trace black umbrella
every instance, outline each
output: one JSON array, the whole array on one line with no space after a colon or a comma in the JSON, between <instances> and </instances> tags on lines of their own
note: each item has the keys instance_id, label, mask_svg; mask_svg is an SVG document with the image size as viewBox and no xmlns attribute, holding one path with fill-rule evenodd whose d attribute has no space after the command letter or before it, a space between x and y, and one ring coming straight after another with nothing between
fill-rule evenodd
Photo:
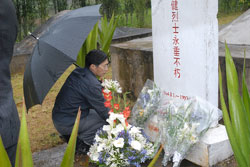
<instances>
[{"instance_id":1,"label":"black umbrella","mask_svg":"<svg viewBox=\"0 0 250 167\"><path fill-rule=\"evenodd\" d=\"M57 20L51 24L41 36L38 40L31 57L29 61L26 66L23 83L24 89L24 94L27 110L31 107L37 104L42 104L43 101L48 92L57 80L63 73L72 63L76 62L78 53L83 43L87 37L89 33L100 18L101 16L99 12L100 5L96 5L92 6L89 6L70 11L62 16Z\"/></svg>"}]
</instances>

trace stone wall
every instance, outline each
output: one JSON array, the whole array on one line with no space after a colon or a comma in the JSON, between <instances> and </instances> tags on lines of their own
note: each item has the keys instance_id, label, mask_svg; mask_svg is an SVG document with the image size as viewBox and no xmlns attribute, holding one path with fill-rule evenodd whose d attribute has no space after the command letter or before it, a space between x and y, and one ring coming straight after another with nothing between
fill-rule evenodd
<instances>
[{"instance_id":1,"label":"stone wall","mask_svg":"<svg viewBox=\"0 0 250 167\"><path fill-rule=\"evenodd\" d=\"M152 46L151 37L144 38L121 43L112 45L110 49L111 55L112 76L113 80L118 80L123 88L123 92L130 91L130 96L133 100L137 98L146 80L149 79L153 80L153 65Z\"/></svg>"}]
</instances>

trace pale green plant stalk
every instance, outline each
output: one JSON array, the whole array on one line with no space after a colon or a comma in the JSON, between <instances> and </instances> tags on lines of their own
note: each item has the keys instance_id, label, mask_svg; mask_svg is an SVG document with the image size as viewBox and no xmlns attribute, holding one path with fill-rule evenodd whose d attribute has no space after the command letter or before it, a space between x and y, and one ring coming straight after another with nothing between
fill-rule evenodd
<instances>
[{"instance_id":1,"label":"pale green plant stalk","mask_svg":"<svg viewBox=\"0 0 250 167\"><path fill-rule=\"evenodd\" d=\"M28 135L27 124L26 117L26 113L24 99L23 101L22 118L21 123L19 135L19 139L18 141L16 154L15 167L33 167L32 153L31 152L30 143Z\"/></svg>"},{"instance_id":2,"label":"pale green plant stalk","mask_svg":"<svg viewBox=\"0 0 250 167\"><path fill-rule=\"evenodd\" d=\"M163 149L163 146L161 145L158 151L154 157L153 159L148 166L149 167L154 167L154 166L160 155Z\"/></svg>"},{"instance_id":3,"label":"pale green plant stalk","mask_svg":"<svg viewBox=\"0 0 250 167\"><path fill-rule=\"evenodd\" d=\"M16 156L15 167L32 167L33 165L32 154L31 152L29 139L28 134L26 116L24 101L23 99L23 107L21 124L19 138L17 147ZM76 143L77 136L80 119L81 112L79 107L79 109L72 133L67 147L61 164L62 167L73 167L74 165L74 159ZM1 135L0 137L0 167L11 167L11 164L2 142Z\"/></svg>"},{"instance_id":4,"label":"pale green plant stalk","mask_svg":"<svg viewBox=\"0 0 250 167\"><path fill-rule=\"evenodd\" d=\"M238 79L237 72L234 63L227 45L225 46L226 60L226 73L228 93L229 113L223 96L222 82L221 69L219 72L220 94L221 105L223 113L223 117L226 128L232 148L234 152L235 158L239 166L242 167L250 166L250 122L248 117L249 113L247 111L250 109L247 109L249 101L249 96L248 91L245 80L245 68L243 74L242 88L243 100L242 99L239 92Z\"/></svg>"},{"instance_id":5,"label":"pale green plant stalk","mask_svg":"<svg viewBox=\"0 0 250 167\"><path fill-rule=\"evenodd\" d=\"M81 113L80 106L78 112L76 119L71 135L69 141L68 145L64 154L63 161L62 159L61 167L73 167L74 165L74 159L75 153L76 143L78 132L78 131L80 120Z\"/></svg>"},{"instance_id":6,"label":"pale green plant stalk","mask_svg":"<svg viewBox=\"0 0 250 167\"><path fill-rule=\"evenodd\" d=\"M6 151L3 144L1 136L0 137L0 166L3 167L1 166L6 167L11 167L11 164Z\"/></svg>"}]
</instances>

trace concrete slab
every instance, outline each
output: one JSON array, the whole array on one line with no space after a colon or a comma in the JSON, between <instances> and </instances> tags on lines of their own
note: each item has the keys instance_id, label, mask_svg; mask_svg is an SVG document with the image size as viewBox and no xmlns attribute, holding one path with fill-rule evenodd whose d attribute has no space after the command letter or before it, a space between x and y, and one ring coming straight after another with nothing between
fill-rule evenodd
<instances>
[{"instance_id":1,"label":"concrete slab","mask_svg":"<svg viewBox=\"0 0 250 167\"><path fill-rule=\"evenodd\" d=\"M219 41L221 42L225 42L225 40L228 44L245 45L250 45L250 37L249 28L246 28L250 26L250 10L248 10L240 16L229 24L220 30L219 35Z\"/></svg>"},{"instance_id":2,"label":"concrete slab","mask_svg":"<svg viewBox=\"0 0 250 167\"><path fill-rule=\"evenodd\" d=\"M186 159L196 164L201 166L206 167L212 166L232 156L233 152L228 138L226 130L224 125L219 124L218 127L213 128L209 129L207 133L201 138L200 142L195 145L191 151L187 156Z\"/></svg>"}]
</instances>

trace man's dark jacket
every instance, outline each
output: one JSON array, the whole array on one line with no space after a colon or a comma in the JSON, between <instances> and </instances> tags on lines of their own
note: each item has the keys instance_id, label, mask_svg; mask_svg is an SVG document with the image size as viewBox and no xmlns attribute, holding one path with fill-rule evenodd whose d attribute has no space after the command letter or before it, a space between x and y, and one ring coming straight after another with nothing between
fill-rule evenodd
<instances>
[{"instance_id":1,"label":"man's dark jacket","mask_svg":"<svg viewBox=\"0 0 250 167\"><path fill-rule=\"evenodd\" d=\"M104 106L105 99L102 94L102 87L100 82L92 72L87 68L78 68L73 71L67 79L57 96L52 116L53 120L57 125L65 127L69 127L73 126L75 121L79 106L82 109L81 118L86 117L88 114L90 109L94 109L103 120L106 120L108 117L108 113L109 109Z\"/></svg>"},{"instance_id":2,"label":"man's dark jacket","mask_svg":"<svg viewBox=\"0 0 250 167\"><path fill-rule=\"evenodd\" d=\"M19 119L15 103L13 99L13 95L10 76L10 70L9 65L11 61L13 53L13 46L14 46L17 34L17 22L15 10L14 6L11 0L1 0L0 5L0 134L2 138L5 148L11 147L17 143L19 130Z\"/></svg>"}]
</instances>

